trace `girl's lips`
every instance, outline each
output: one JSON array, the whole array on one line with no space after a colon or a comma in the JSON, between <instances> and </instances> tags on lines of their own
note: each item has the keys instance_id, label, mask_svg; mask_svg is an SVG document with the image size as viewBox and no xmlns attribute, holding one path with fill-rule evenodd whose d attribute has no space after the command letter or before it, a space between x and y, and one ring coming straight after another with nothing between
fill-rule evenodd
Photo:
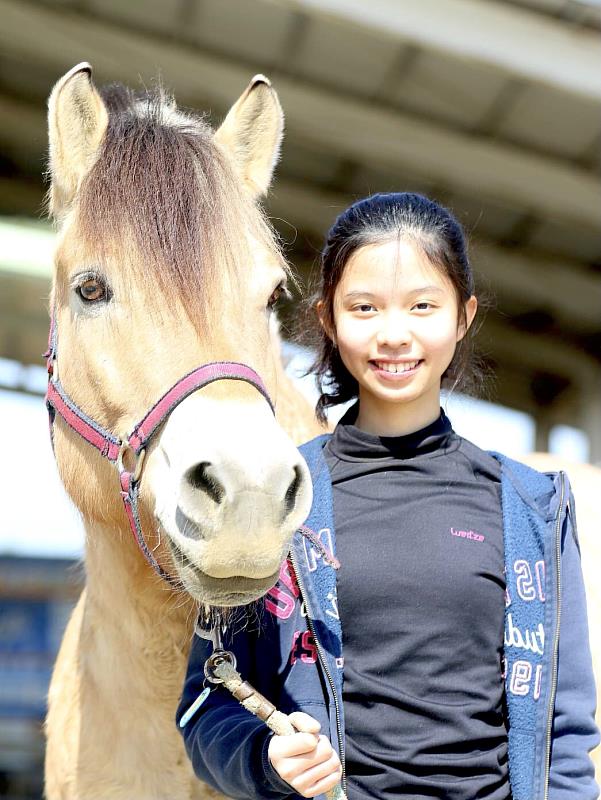
<instances>
[{"instance_id":1,"label":"girl's lips","mask_svg":"<svg viewBox=\"0 0 601 800\"><path fill-rule=\"evenodd\" d=\"M416 374L424 360L422 359L417 359L410 362L394 362L371 360L369 362L370 368L381 378L387 381L398 382L409 378ZM407 369L408 364L412 365Z\"/></svg>"}]
</instances>

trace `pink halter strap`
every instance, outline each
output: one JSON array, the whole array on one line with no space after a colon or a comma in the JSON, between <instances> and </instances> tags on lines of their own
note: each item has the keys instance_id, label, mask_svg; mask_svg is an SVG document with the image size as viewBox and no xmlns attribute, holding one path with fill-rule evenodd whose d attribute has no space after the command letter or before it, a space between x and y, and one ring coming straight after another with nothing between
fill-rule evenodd
<instances>
[{"instance_id":1,"label":"pink halter strap","mask_svg":"<svg viewBox=\"0 0 601 800\"><path fill-rule=\"evenodd\" d=\"M51 438L55 418L57 413L68 426L99 451L105 458L116 464L119 474L120 492L132 532L138 545L149 563L158 574L172 585L179 588L179 582L161 567L146 543L142 531L138 511L138 497L142 463L146 447L158 429L177 405L196 390L218 380L242 380L254 386L266 400L275 414L274 407L262 379L251 367L237 362L213 362L200 366L181 378L159 399L124 439L119 438L92 419L70 398L63 388L56 370L57 344L57 334L54 319L51 319L48 350L45 354L49 378L46 396L46 404L49 415ZM130 472L124 467L123 456L129 450L136 458L135 466Z\"/></svg>"}]
</instances>

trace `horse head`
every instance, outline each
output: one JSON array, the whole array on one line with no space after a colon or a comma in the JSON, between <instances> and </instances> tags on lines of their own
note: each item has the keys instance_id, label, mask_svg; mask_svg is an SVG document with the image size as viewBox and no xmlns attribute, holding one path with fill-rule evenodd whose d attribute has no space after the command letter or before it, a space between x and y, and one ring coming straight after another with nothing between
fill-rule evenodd
<instances>
[{"instance_id":1,"label":"horse head","mask_svg":"<svg viewBox=\"0 0 601 800\"><path fill-rule=\"evenodd\" d=\"M182 111L160 90L139 96L121 86L96 90L87 63L70 70L55 86L49 100L50 179L49 206L59 230L51 304L56 338L54 376L85 421L125 444L136 423L183 377L207 362L237 362L259 375L277 411L278 366L270 332L275 301L285 286L289 271L258 202L269 186L282 137L283 117L276 93L262 75L254 79L215 132L201 119ZM274 585L292 535L308 513L312 495L307 468L255 382L225 378L200 387L166 411L144 449L144 461L128 467L140 485L136 511L148 548L162 567L198 602L221 606L248 604ZM87 522L123 532L127 527L115 465L58 416L53 435L57 463L65 487ZM136 461L135 448L124 447L118 459Z\"/></svg>"}]
</instances>

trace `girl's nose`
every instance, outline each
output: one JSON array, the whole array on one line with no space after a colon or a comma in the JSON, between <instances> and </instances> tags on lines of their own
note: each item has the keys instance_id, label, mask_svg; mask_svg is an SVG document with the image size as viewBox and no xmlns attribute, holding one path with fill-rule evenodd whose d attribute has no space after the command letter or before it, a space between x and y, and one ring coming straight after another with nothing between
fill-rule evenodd
<instances>
[{"instance_id":1,"label":"girl's nose","mask_svg":"<svg viewBox=\"0 0 601 800\"><path fill-rule=\"evenodd\" d=\"M407 319L404 314L389 313L382 318L382 323L379 328L377 336L377 342L379 346L387 346L390 348L400 348L411 343L411 334Z\"/></svg>"}]
</instances>

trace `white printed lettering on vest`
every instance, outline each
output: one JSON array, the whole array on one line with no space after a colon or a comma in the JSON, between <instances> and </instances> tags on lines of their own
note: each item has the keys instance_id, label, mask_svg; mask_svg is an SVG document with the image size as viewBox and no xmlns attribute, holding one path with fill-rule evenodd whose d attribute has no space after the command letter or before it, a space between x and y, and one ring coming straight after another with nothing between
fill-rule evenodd
<instances>
[{"instance_id":1,"label":"white printed lettering on vest","mask_svg":"<svg viewBox=\"0 0 601 800\"><path fill-rule=\"evenodd\" d=\"M544 651L545 634L542 622L539 624L536 630L530 630L526 629L523 631L513 623L512 613L508 613L506 623L504 638L504 642L506 646L511 646L529 651L537 654L542 655Z\"/></svg>"},{"instance_id":2,"label":"white printed lettering on vest","mask_svg":"<svg viewBox=\"0 0 601 800\"><path fill-rule=\"evenodd\" d=\"M540 560L535 563L535 571L537 582L539 597L541 602L545 602L545 593L544 589L545 583L545 564L543 560Z\"/></svg>"},{"instance_id":3,"label":"white printed lettering on vest","mask_svg":"<svg viewBox=\"0 0 601 800\"><path fill-rule=\"evenodd\" d=\"M526 601L533 601L536 597L536 591L533 584L532 575L529 563L525 559L520 559L514 562L514 571L517 577L516 584L516 589L519 597Z\"/></svg>"},{"instance_id":4,"label":"white printed lettering on vest","mask_svg":"<svg viewBox=\"0 0 601 800\"><path fill-rule=\"evenodd\" d=\"M529 692L530 687L529 685L532 673L532 665L527 661L520 661L513 662L511 673L510 685L509 689L512 694L520 696L526 696Z\"/></svg>"},{"instance_id":5,"label":"white printed lettering on vest","mask_svg":"<svg viewBox=\"0 0 601 800\"><path fill-rule=\"evenodd\" d=\"M326 609L326 614L338 620L340 619L338 608L337 599L336 595L332 592L327 594L327 599L329 600L333 610Z\"/></svg>"},{"instance_id":6,"label":"white printed lettering on vest","mask_svg":"<svg viewBox=\"0 0 601 800\"><path fill-rule=\"evenodd\" d=\"M534 578L529 561L522 559L517 559L514 564L514 572L516 576L516 587L519 597L526 601L532 601L538 598L541 602L545 601L544 583L545 579L545 572L544 561L537 561L534 565Z\"/></svg>"},{"instance_id":7,"label":"white printed lettering on vest","mask_svg":"<svg viewBox=\"0 0 601 800\"><path fill-rule=\"evenodd\" d=\"M541 693L542 673L542 665L538 664L536 667L535 676L535 682L533 694L534 699L537 700L539 699Z\"/></svg>"},{"instance_id":8,"label":"white printed lettering on vest","mask_svg":"<svg viewBox=\"0 0 601 800\"><path fill-rule=\"evenodd\" d=\"M532 687L532 695L534 700L538 701L541 695L542 673L543 668L541 664L536 665L534 669L534 681L533 678L533 666L528 660L518 660L511 665L510 670L510 679L508 683L508 691L515 695L522 697L528 696Z\"/></svg>"},{"instance_id":9,"label":"white printed lettering on vest","mask_svg":"<svg viewBox=\"0 0 601 800\"><path fill-rule=\"evenodd\" d=\"M322 556L310 542L306 537L303 537L303 542L307 566L310 572L317 570L317 560L322 558ZM317 533L317 537L321 544L325 547L328 552L333 553L333 548L331 532L329 528L324 528Z\"/></svg>"}]
</instances>

